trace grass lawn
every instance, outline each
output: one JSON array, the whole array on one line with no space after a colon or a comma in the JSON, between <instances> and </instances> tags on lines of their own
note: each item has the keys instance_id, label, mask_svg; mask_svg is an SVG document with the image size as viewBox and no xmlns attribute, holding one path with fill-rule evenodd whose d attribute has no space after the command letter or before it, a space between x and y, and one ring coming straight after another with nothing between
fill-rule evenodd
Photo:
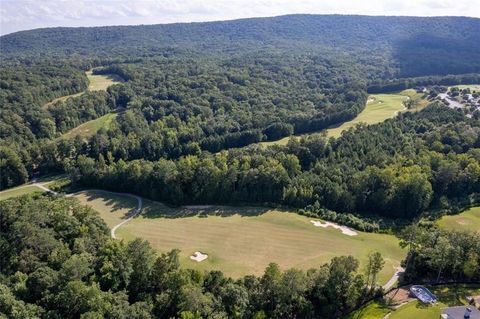
<instances>
[{"instance_id":1,"label":"grass lawn","mask_svg":"<svg viewBox=\"0 0 480 319\"><path fill-rule=\"evenodd\" d=\"M16 197L27 194L40 193L45 192L42 189L35 186L29 185L25 186L21 186L5 190L0 192L0 201L3 200L13 197Z\"/></svg>"},{"instance_id":2,"label":"grass lawn","mask_svg":"<svg viewBox=\"0 0 480 319\"><path fill-rule=\"evenodd\" d=\"M93 135L102 128L108 128L114 120L118 115L118 112L112 112L93 120L84 123L74 128L61 136L60 138L67 139L73 138L77 135L80 135L82 137L87 137Z\"/></svg>"},{"instance_id":3,"label":"grass lawn","mask_svg":"<svg viewBox=\"0 0 480 319\"><path fill-rule=\"evenodd\" d=\"M442 228L452 230L462 230L475 231L480 233L480 207L473 207L459 214L455 215L450 215L442 217L438 222L439 226Z\"/></svg>"},{"instance_id":4,"label":"grass lawn","mask_svg":"<svg viewBox=\"0 0 480 319\"><path fill-rule=\"evenodd\" d=\"M392 235L361 233L357 236L350 237L333 228L314 227L306 217L293 213L283 212L255 207L229 207L219 206L170 208L158 202L144 200L143 214L117 229L117 237L129 240L139 237L147 239L158 252L165 252L178 247L181 251L181 262L184 267L205 270L220 269L227 275L237 278L247 274L261 275L269 262L276 262L284 269L291 267L306 269L319 266L329 261L332 257L351 254L364 262L368 253L372 251L380 251L386 260L386 264L379 278L380 283L384 283L394 274L394 267L398 266L405 253L398 245L398 240ZM109 226L118 224L127 213L136 206L136 201L125 196L113 196L108 194L89 191L76 196L82 202L90 205L99 212ZM208 259L200 263L190 260L189 256L197 250L209 255Z\"/></svg>"},{"instance_id":5,"label":"grass lawn","mask_svg":"<svg viewBox=\"0 0 480 319\"><path fill-rule=\"evenodd\" d=\"M98 212L102 218L110 228L122 222L124 217L131 211L137 207L137 200L133 197L108 194L97 191L83 191L75 193L74 197L82 204L88 205Z\"/></svg>"},{"instance_id":6,"label":"grass lawn","mask_svg":"<svg viewBox=\"0 0 480 319\"><path fill-rule=\"evenodd\" d=\"M374 301L369 303L365 306L355 311L349 315L343 318L344 319L381 319L391 311L386 305L382 305L382 304L376 301Z\"/></svg>"},{"instance_id":7,"label":"grass lawn","mask_svg":"<svg viewBox=\"0 0 480 319\"><path fill-rule=\"evenodd\" d=\"M408 319L412 318L417 319L439 319L442 309L446 307L466 305L467 303L466 297L472 295L480 295L480 286L464 285L455 285L453 286L441 286L429 287L430 291L436 295L439 301L434 305L427 306L417 301L411 302L403 306L392 312L389 319Z\"/></svg>"},{"instance_id":8,"label":"grass lawn","mask_svg":"<svg viewBox=\"0 0 480 319\"><path fill-rule=\"evenodd\" d=\"M327 133L328 136L339 137L343 131L355 126L355 125L360 123L373 124L379 123L394 116L405 109L403 102L407 100L407 96L399 94L379 94L375 95L370 95L365 109L354 119L344 123L336 128L328 129Z\"/></svg>"},{"instance_id":9,"label":"grass lawn","mask_svg":"<svg viewBox=\"0 0 480 319\"><path fill-rule=\"evenodd\" d=\"M383 121L394 116L405 109L403 102L410 98L417 102L417 106L415 110L425 107L429 102L421 98L423 94L416 93L416 90L406 90L396 94L384 94L370 95L365 109L354 119L344 123L334 128L327 129L327 136L332 137L339 137L343 131L348 129L360 123L375 124ZM262 142L258 144L265 146L278 145L286 145L291 137L291 136L275 141ZM294 136L296 137L300 137L305 135L318 134L316 133L311 133Z\"/></svg>"},{"instance_id":10,"label":"grass lawn","mask_svg":"<svg viewBox=\"0 0 480 319\"><path fill-rule=\"evenodd\" d=\"M21 196L21 195L37 193L42 193L46 191L34 185L25 184L17 187L1 191L0 194L0 201L8 198ZM48 175L38 178L37 182L46 184L44 186L52 187L63 184L69 182L68 177L64 174L59 175Z\"/></svg>"}]
</instances>

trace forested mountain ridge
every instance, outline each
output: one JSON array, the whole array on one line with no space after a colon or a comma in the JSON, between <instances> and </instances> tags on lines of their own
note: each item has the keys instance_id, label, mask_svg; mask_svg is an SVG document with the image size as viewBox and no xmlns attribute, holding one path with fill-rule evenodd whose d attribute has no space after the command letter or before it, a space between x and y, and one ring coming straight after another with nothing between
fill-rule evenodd
<instances>
[{"instance_id":1,"label":"forested mountain ridge","mask_svg":"<svg viewBox=\"0 0 480 319\"><path fill-rule=\"evenodd\" d=\"M377 56L383 56L391 66L398 69L398 76L413 76L433 74L464 73L476 72L480 69L477 62L480 58L479 39L480 20L474 18L452 17L388 17L325 15L290 15L270 18L260 18L200 23L182 23L161 25L82 28L52 28L18 32L0 37L3 56L12 58L37 56L106 58L119 57L146 57L154 55L168 56L182 54L204 55L221 53L230 55L248 51L269 50L282 50L302 52L314 52L320 50L330 50L347 55L355 55L360 52L375 52ZM360 55L357 60L364 60Z\"/></svg>"}]
</instances>

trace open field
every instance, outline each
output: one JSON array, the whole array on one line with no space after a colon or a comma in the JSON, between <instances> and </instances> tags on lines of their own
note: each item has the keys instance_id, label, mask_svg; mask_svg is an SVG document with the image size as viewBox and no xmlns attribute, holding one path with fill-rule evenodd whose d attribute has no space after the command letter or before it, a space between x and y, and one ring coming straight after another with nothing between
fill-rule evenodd
<instances>
[{"instance_id":1,"label":"open field","mask_svg":"<svg viewBox=\"0 0 480 319\"><path fill-rule=\"evenodd\" d=\"M0 201L3 200L13 197L16 197L27 194L40 193L45 192L42 189L33 185L27 185L25 186L21 186L5 190L0 192Z\"/></svg>"},{"instance_id":2,"label":"open field","mask_svg":"<svg viewBox=\"0 0 480 319\"><path fill-rule=\"evenodd\" d=\"M93 91L98 91L105 90L110 86L114 84L123 82L123 79L116 75L115 74L97 75L92 74L92 70L90 70L86 72L86 73L89 83L88 90Z\"/></svg>"},{"instance_id":3,"label":"open field","mask_svg":"<svg viewBox=\"0 0 480 319\"><path fill-rule=\"evenodd\" d=\"M131 240L138 237L148 240L157 251L163 252L176 248L181 250L181 263L185 267L201 270L220 269L227 275L237 278L247 274L262 274L266 266L271 262L277 262L283 269L294 267L305 269L319 266L335 256L352 254L363 262L370 251L380 251L386 260L386 265L380 275L379 282L384 283L393 275L395 266L399 265L400 261L404 256L404 252L398 245L398 241L394 236L379 234L361 233L357 236L345 236L341 231L331 228L314 227L308 218L292 213L253 207L198 206L192 207L171 208L157 202L145 200L142 215L125 224L117 230L117 236L126 240ZM110 227L122 221L126 214L137 206L135 200L122 196L114 196L93 191L88 191L77 197L82 202L90 205L97 210ZM208 254L208 260L198 263L188 258L196 251Z\"/></svg>"},{"instance_id":4,"label":"open field","mask_svg":"<svg viewBox=\"0 0 480 319\"><path fill-rule=\"evenodd\" d=\"M73 138L78 135L82 137L87 137L93 135L102 128L108 128L110 125L118 115L118 112L112 112L93 120L84 123L74 128L61 136L60 138L66 139Z\"/></svg>"},{"instance_id":5,"label":"open field","mask_svg":"<svg viewBox=\"0 0 480 319\"><path fill-rule=\"evenodd\" d=\"M110 86L114 84L123 82L123 79L122 79L116 75L112 74L104 75L93 75L91 69L85 73L89 81L89 84L87 90L92 91L97 91L106 90ZM70 98L74 98L80 96L85 93L85 91L81 92L56 98L53 100L45 104L43 107L46 108L60 101L65 101Z\"/></svg>"},{"instance_id":6,"label":"open field","mask_svg":"<svg viewBox=\"0 0 480 319\"><path fill-rule=\"evenodd\" d=\"M413 110L415 110L425 107L429 102L421 98L422 94L417 93L413 90L406 90L396 94L384 94L370 95L365 109L354 119L342 124L337 127L326 130L329 137L339 137L343 131L348 129L360 123L373 124L379 123L385 120L393 117L400 112L404 111L406 107L402 104L408 99L411 98L418 102L418 106ZM286 145L292 136L289 136L276 141L262 142L258 144L265 146L278 145ZM294 136L299 137L307 135L318 134L318 133L310 133Z\"/></svg>"},{"instance_id":7,"label":"open field","mask_svg":"<svg viewBox=\"0 0 480 319\"><path fill-rule=\"evenodd\" d=\"M475 231L480 233L480 206L478 207L474 207L467 210L466 211L456 215L452 215L444 216L438 221L439 227L450 230L462 230Z\"/></svg>"}]
</instances>

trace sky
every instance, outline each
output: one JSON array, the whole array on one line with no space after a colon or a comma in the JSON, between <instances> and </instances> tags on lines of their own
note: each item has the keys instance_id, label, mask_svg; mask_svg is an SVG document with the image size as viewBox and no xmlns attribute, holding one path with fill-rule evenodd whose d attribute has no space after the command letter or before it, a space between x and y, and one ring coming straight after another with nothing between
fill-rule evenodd
<instances>
[{"instance_id":1,"label":"sky","mask_svg":"<svg viewBox=\"0 0 480 319\"><path fill-rule=\"evenodd\" d=\"M193 22L223 20L252 17L261 17L300 13L323 14L351 14L384 15L437 16L461 16L480 17L480 0L73 0L0 0L0 34L2 35L18 31L46 27L53 27L62 26L67 27L90 26L151 24L181 22Z\"/></svg>"}]
</instances>

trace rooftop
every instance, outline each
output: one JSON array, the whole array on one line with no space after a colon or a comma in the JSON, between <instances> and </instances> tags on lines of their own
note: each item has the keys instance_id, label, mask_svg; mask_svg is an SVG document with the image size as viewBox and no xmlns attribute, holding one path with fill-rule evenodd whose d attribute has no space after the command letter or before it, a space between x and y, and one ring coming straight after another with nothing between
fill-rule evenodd
<instances>
[{"instance_id":1,"label":"rooftop","mask_svg":"<svg viewBox=\"0 0 480 319\"><path fill-rule=\"evenodd\" d=\"M471 309L470 315L470 319L480 319L480 311L474 307L472 306L456 306L458 307L454 307L444 308L442 311L442 315L447 315L446 319L464 319L465 312L467 307Z\"/></svg>"}]
</instances>

